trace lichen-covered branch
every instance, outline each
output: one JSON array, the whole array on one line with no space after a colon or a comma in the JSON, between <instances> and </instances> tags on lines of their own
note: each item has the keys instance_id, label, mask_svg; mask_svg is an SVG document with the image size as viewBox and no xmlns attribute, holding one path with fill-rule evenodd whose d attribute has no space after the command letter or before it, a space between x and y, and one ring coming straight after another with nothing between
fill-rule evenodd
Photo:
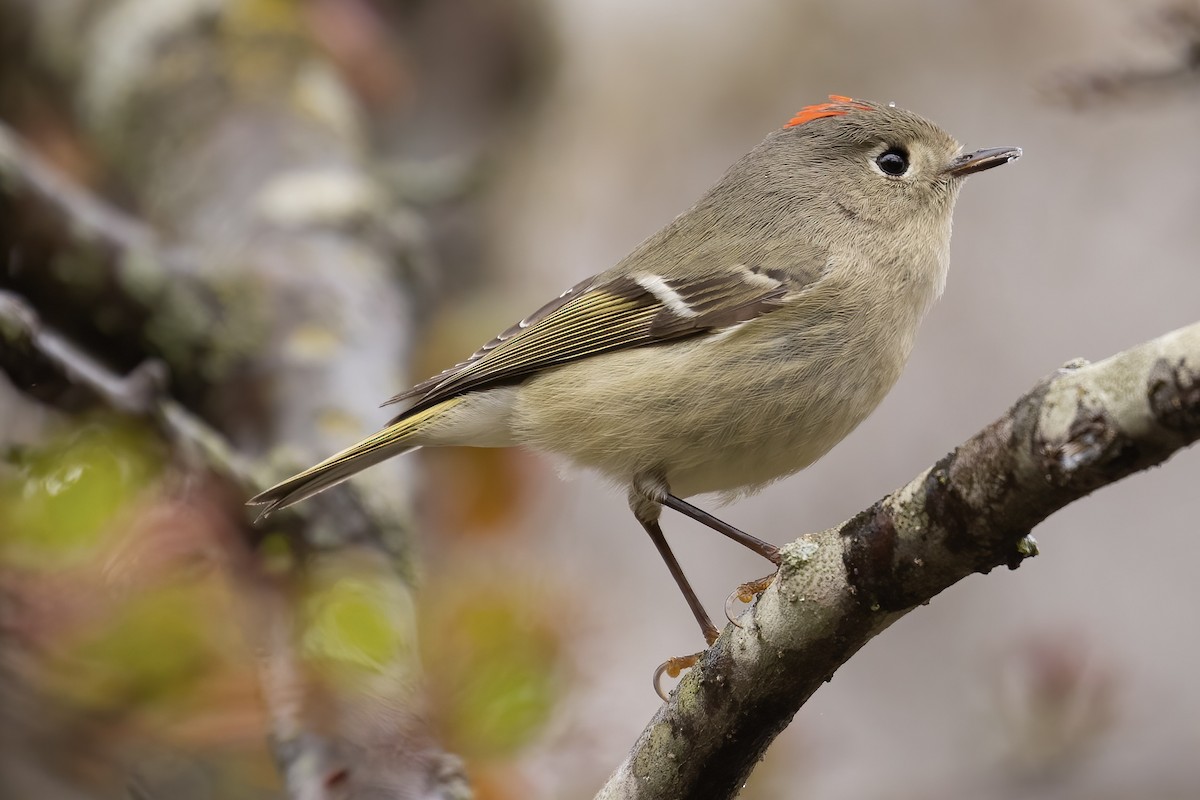
<instances>
[{"instance_id":1,"label":"lichen-covered branch","mask_svg":"<svg viewBox=\"0 0 1200 800\"><path fill-rule=\"evenodd\" d=\"M1029 534L1038 523L1066 505L1128 475L1160 463L1200 438L1200 326L1200 322L1091 365L1075 361L1042 381L1001 417L904 487L838 527L787 544L777 580L741 618L742 628L729 626L654 717L598 798L629 800L733 797L770 743L806 701L856 651L906 613L968 575L1004 566L1014 568L1037 549Z\"/></svg>"},{"instance_id":2,"label":"lichen-covered branch","mask_svg":"<svg viewBox=\"0 0 1200 800\"><path fill-rule=\"evenodd\" d=\"M203 282L195 255L167 247L148 226L73 184L37 156L4 125L0 126L0 244L4 249L4 269L0 271L0 285L12 286L43 310L47 321L68 333L90 338L102 332L107 350L119 359L149 350L169 358L175 380L193 384L221 347L219 319L223 312L219 297Z\"/></svg>"},{"instance_id":3,"label":"lichen-covered branch","mask_svg":"<svg viewBox=\"0 0 1200 800\"><path fill-rule=\"evenodd\" d=\"M185 2L174 4L2 0L0 23L28 28L36 56L69 88L81 124L137 205L139 222L74 189L10 136L0 138L0 240L3 252L0 286L18 291L52 325L74 339L93 341L103 356L126 370L152 356L168 364L174 395L206 418L214 419L236 449L270 456L281 475L330 454L383 422L377 405L403 384L414 301L403 278L404 269L423 254L419 225L376 182L358 108L318 48L304 34L298 7L253 3ZM403 463L384 466L352 489L376 515L376 533L406 570L408 538ZM366 534L332 525L322 528L330 542Z\"/></svg>"},{"instance_id":4,"label":"lichen-covered branch","mask_svg":"<svg viewBox=\"0 0 1200 800\"><path fill-rule=\"evenodd\" d=\"M0 289L0 369L27 394L50 405L74 411L98 406L147 419L185 456L245 487L255 486L253 465L232 450L216 430L189 412L166 393L167 374L164 364L153 360L144 362L128 374L120 376L56 331L45 326L33 308L17 295Z\"/></svg>"}]
</instances>

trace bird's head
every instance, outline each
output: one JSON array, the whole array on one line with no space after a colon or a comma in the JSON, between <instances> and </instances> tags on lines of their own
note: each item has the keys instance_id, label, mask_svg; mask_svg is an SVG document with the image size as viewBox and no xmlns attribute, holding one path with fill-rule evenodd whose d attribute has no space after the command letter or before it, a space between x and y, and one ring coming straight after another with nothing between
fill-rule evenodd
<instances>
[{"instance_id":1,"label":"bird's head","mask_svg":"<svg viewBox=\"0 0 1200 800\"><path fill-rule=\"evenodd\" d=\"M967 176L1010 162L1022 154L1016 147L989 148L964 154L956 139L925 118L890 104L880 104L834 95L827 102L805 107L733 166L707 199L709 209L721 208L722 224L729 229L768 231L774 239L796 238L836 251L852 250L869 256L866 261L881 267L896 263L928 273L940 292L948 256L952 212L959 189Z\"/></svg>"}]
</instances>

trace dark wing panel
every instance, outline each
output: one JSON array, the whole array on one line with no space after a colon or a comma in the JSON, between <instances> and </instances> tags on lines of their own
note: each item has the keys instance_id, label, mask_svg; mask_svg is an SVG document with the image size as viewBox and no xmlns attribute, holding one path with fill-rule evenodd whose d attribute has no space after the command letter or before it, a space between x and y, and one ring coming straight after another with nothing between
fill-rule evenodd
<instances>
[{"instance_id":1,"label":"dark wing panel","mask_svg":"<svg viewBox=\"0 0 1200 800\"><path fill-rule=\"evenodd\" d=\"M401 417L455 395L503 383L545 369L604 352L649 345L723 329L754 318L780 307L786 294L803 288L788 272L736 265L707 270L694 277L665 277L649 274L617 277L601 284L594 278L577 285L491 341L465 361L421 383L389 402L414 398L414 404Z\"/></svg>"}]
</instances>

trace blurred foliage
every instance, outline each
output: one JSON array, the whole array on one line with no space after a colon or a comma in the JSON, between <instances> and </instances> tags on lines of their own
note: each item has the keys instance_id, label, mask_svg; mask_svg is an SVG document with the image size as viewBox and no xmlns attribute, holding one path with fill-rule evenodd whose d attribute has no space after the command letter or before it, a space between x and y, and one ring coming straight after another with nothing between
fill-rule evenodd
<instances>
[{"instance_id":1,"label":"blurred foliage","mask_svg":"<svg viewBox=\"0 0 1200 800\"><path fill-rule=\"evenodd\" d=\"M439 542L455 539L470 539L517 534L526 528L531 504L544 500L546 484L556 485L557 478L548 474L545 460L517 448L429 448L420 454L424 484L421 499L423 513ZM495 292L481 290L460 298L459 302L437 310L427 325L428 333L415 344L412 378L419 381L460 361L529 310L518 301L496 296Z\"/></svg>"},{"instance_id":2,"label":"blurred foliage","mask_svg":"<svg viewBox=\"0 0 1200 800\"><path fill-rule=\"evenodd\" d=\"M162 451L144 430L119 421L102 418L71 428L37 448L12 454L15 470L10 476L0 475L0 560L12 566L55 569L88 558L113 530L113 522L127 504L152 483L162 466Z\"/></svg>"},{"instance_id":3,"label":"blurred foliage","mask_svg":"<svg viewBox=\"0 0 1200 800\"><path fill-rule=\"evenodd\" d=\"M440 491L432 491L422 500L430 527L440 536L466 539L499 536L522 530L533 494L532 480L556 481L554 475L536 475L541 462L526 452L510 448L438 448L421 454L425 483L431 487L442 487Z\"/></svg>"},{"instance_id":4,"label":"blurred foliage","mask_svg":"<svg viewBox=\"0 0 1200 800\"><path fill-rule=\"evenodd\" d=\"M163 586L131 597L66 639L43 676L57 695L86 710L114 712L144 706L159 711L195 709L200 681L216 667L226 649L228 632L221 630L227 615L215 615L214 588L200 584Z\"/></svg>"},{"instance_id":5,"label":"blurred foliage","mask_svg":"<svg viewBox=\"0 0 1200 800\"><path fill-rule=\"evenodd\" d=\"M473 761L501 760L512 756L543 732L566 688L565 652L570 621L561 599L506 569L506 574L461 574L447 579L425 592L428 600L423 607L423 653L442 736L449 747Z\"/></svg>"},{"instance_id":6,"label":"blurred foliage","mask_svg":"<svg viewBox=\"0 0 1200 800\"><path fill-rule=\"evenodd\" d=\"M305 602L306 626L302 637L304 656L325 667L333 677L343 676L353 680L359 670L377 673L382 672L410 649L411 634L404 620L396 612L394 600L385 594L383 585L370 581L366 574L359 576L349 573L311 588Z\"/></svg>"},{"instance_id":7,"label":"blurred foliage","mask_svg":"<svg viewBox=\"0 0 1200 800\"><path fill-rule=\"evenodd\" d=\"M6 669L4 690L20 704L0 708L0 724L26 746L32 757L53 759L53 774L97 797L122 790L130 763L153 786L191 787L170 796L193 797L197 788L223 786L220 797L258 797L278 784L263 734L266 727L255 660L249 646L245 588L230 570L232 531L220 501L203 476L175 474L163 443L146 428L118 417L92 416L70 423L35 447L11 451L0 471L0 635Z\"/></svg>"}]
</instances>

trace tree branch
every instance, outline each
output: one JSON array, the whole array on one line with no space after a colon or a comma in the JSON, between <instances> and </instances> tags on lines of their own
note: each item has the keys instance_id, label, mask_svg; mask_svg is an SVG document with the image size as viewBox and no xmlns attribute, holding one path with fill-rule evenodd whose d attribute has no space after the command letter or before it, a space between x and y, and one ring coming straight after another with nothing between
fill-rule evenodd
<instances>
[{"instance_id":1,"label":"tree branch","mask_svg":"<svg viewBox=\"0 0 1200 800\"><path fill-rule=\"evenodd\" d=\"M729 625L646 727L630 753L597 798L733 798L771 742L805 702L851 656L900 617L968 575L1004 565L1015 568L1037 549L1029 535L1032 528L1057 510L1103 486L1159 463L1200 437L1200 326L1199 322L1092 365L1073 362L1042 381L1001 417L904 487L838 527L787 544L777 579L742 618L743 629Z\"/></svg>"},{"instance_id":2,"label":"tree branch","mask_svg":"<svg viewBox=\"0 0 1200 800\"><path fill-rule=\"evenodd\" d=\"M376 182L357 107L296 21L297 8L263 21L234 5L187 3L146 25L118 24L118 17L152 7L119 8L94 0L74 4L0 0L0 24L26 27L41 46L35 54L70 88L83 123L144 212L138 220L71 184L13 136L0 128L0 285L28 299L47 323L75 341L88 341L119 369L129 369L151 355L167 363L176 398L218 426L238 451L272 457L276 479L328 454L379 426L378 402L402 383L415 302L409 285L396 275L424 258L421 225ZM375 523L347 526L342 518L320 528L326 543L375 537L407 572L410 540L406 496L394 487L406 484L407 466L390 464L350 489ZM134 70L122 59L59 58L55 55L108 52L128 48L146 61ZM104 38L115 31L126 38L117 43Z\"/></svg>"},{"instance_id":3,"label":"tree branch","mask_svg":"<svg viewBox=\"0 0 1200 800\"><path fill-rule=\"evenodd\" d=\"M221 357L222 305L217 294L202 281L198 259L182 250L166 248L150 228L72 183L23 144L6 125L0 124L0 245L6 245L4 270L0 285L13 286L38 307L50 310L47 321L69 334L93 337L102 330L107 349L120 356L152 349L169 357L174 378L188 383L211 362Z\"/></svg>"},{"instance_id":4,"label":"tree branch","mask_svg":"<svg viewBox=\"0 0 1200 800\"><path fill-rule=\"evenodd\" d=\"M182 453L247 488L257 485L251 464L232 450L218 432L169 397L166 392L167 375L165 365L155 360L146 361L126 376L120 376L57 332L44 326L37 313L17 295L0 289L0 369L24 392L48 404L69 410L102 406L120 413L150 419L162 435Z\"/></svg>"}]
</instances>

